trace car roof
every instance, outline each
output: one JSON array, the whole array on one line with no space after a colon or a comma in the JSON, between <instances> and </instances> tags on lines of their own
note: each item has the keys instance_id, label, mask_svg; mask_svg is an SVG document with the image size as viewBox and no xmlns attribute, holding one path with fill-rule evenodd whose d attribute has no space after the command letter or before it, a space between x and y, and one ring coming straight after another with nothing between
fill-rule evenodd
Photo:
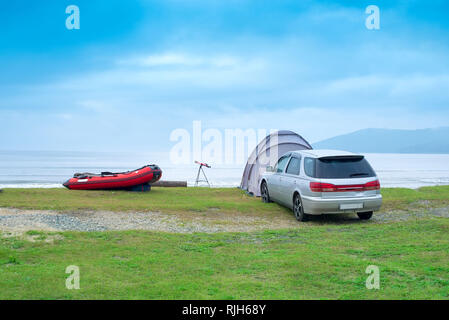
<instances>
[{"instance_id":1,"label":"car roof","mask_svg":"<svg viewBox=\"0 0 449 320\"><path fill-rule=\"evenodd\" d=\"M309 150L302 150L292 151L292 153L302 154L303 155L312 157L317 158L332 156L351 156L360 155L358 154L346 151L339 150L323 149L311 149Z\"/></svg>"}]
</instances>

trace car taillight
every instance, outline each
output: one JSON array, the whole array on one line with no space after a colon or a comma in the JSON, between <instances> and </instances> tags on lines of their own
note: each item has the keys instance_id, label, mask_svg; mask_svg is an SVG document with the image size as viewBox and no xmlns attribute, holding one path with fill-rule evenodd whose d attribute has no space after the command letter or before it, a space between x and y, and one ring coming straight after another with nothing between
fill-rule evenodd
<instances>
[{"instance_id":1,"label":"car taillight","mask_svg":"<svg viewBox=\"0 0 449 320\"><path fill-rule=\"evenodd\" d=\"M316 192L332 192L336 191L336 186L332 184L328 183L312 182L311 181L310 186L311 191Z\"/></svg>"},{"instance_id":2,"label":"car taillight","mask_svg":"<svg viewBox=\"0 0 449 320\"><path fill-rule=\"evenodd\" d=\"M364 190L379 190L380 188L380 184L379 180L377 180L369 182L364 185Z\"/></svg>"},{"instance_id":3,"label":"car taillight","mask_svg":"<svg viewBox=\"0 0 449 320\"><path fill-rule=\"evenodd\" d=\"M380 185L379 180L375 180L364 184L346 185L336 185L328 183L310 182L310 190L314 192L342 192L357 191L380 190Z\"/></svg>"}]
</instances>

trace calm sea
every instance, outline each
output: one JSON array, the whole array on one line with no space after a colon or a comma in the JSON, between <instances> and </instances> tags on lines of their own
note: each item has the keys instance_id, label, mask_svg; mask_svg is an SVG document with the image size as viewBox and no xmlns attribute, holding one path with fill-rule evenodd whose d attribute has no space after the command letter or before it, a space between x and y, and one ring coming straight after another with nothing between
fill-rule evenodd
<instances>
[{"instance_id":1,"label":"calm sea","mask_svg":"<svg viewBox=\"0 0 449 320\"><path fill-rule=\"evenodd\" d=\"M106 153L84 152L22 152L0 151L0 188L41 188L62 187L62 183L69 178L76 172L127 171L148 164L156 163L163 169L163 180L187 180L189 185L193 185L196 177L197 167L193 164L189 166L176 166L168 162L164 154L152 153ZM383 187L401 187L416 188L422 186L442 185L449 184L449 154L366 154L367 158L377 173ZM221 166L204 169L212 185L218 187L234 187L239 186L244 165L229 167Z\"/></svg>"}]
</instances>

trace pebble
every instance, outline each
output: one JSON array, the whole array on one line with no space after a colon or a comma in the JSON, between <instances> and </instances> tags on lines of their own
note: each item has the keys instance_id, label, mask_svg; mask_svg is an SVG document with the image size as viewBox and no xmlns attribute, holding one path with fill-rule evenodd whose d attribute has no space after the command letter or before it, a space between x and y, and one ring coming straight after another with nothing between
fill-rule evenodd
<instances>
[{"instance_id":1,"label":"pebble","mask_svg":"<svg viewBox=\"0 0 449 320\"><path fill-rule=\"evenodd\" d=\"M338 224L363 223L381 223L396 222L425 217L430 215L449 218L449 207L423 209L422 210L398 212L383 212L375 213L372 219L368 221L360 221L355 214L349 215L339 215L313 216L310 222L303 224L296 221L293 216L288 214L273 218L254 215L232 214L221 213L217 211L210 212L194 217L181 214L167 214L159 212L117 212L99 211L59 212L47 210L26 210L10 208L0 208L0 230L15 231L40 230L49 231L81 231L85 232L98 231L129 230L145 230L175 233L189 233L246 232L271 229L298 229L316 224Z\"/></svg>"}]
</instances>

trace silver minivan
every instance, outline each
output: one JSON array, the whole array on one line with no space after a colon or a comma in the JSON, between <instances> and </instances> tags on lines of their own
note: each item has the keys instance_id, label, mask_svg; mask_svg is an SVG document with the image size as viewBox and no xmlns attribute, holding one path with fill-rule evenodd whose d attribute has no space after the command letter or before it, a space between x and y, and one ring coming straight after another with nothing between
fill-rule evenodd
<instances>
[{"instance_id":1,"label":"silver minivan","mask_svg":"<svg viewBox=\"0 0 449 320\"><path fill-rule=\"evenodd\" d=\"M267 172L262 175L260 186L262 201L267 202L273 201L292 209L297 221L306 221L309 215L349 213L356 213L360 219L366 220L372 217L373 212L380 209L382 202L379 179L370 165L363 155L343 151L331 150L302 150L285 153L278 161L275 167L267 167Z\"/></svg>"}]
</instances>

